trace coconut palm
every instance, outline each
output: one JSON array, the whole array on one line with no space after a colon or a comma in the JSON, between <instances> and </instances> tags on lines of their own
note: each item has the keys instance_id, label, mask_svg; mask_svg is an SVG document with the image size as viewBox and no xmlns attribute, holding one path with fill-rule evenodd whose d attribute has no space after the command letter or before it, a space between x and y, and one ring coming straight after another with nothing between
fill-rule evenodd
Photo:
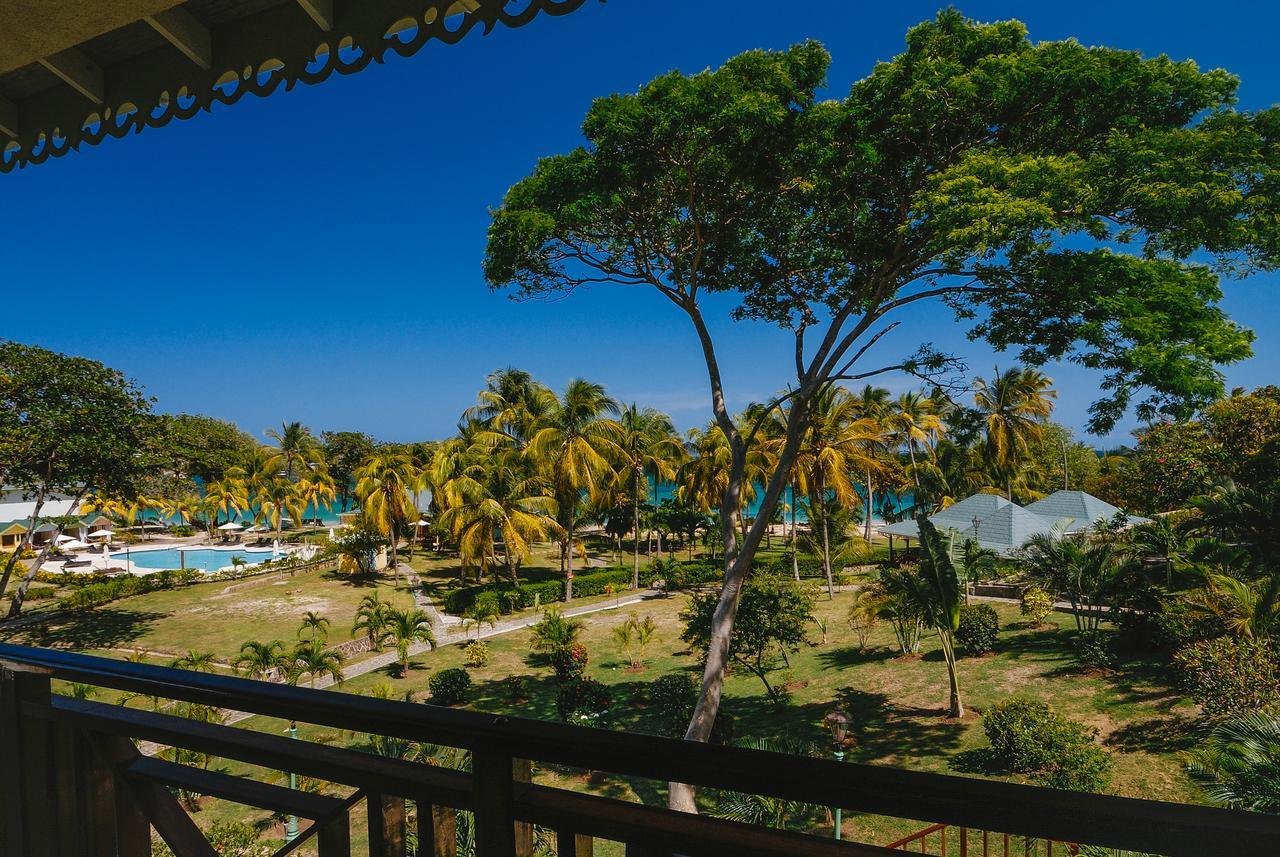
<instances>
[{"instance_id":1,"label":"coconut palm","mask_svg":"<svg viewBox=\"0 0 1280 857\"><path fill-rule=\"evenodd\" d=\"M1044 425L1052 412L1057 392L1051 388L1052 381L1037 369L1014 367L1002 373L997 367L991 381L976 377L974 399L976 408L983 414L985 423L985 445L990 467L1004 478L1007 498L1012 501L1012 486L1014 475L1028 454L1031 443L1042 436Z\"/></svg>"},{"instance_id":2,"label":"coconut palm","mask_svg":"<svg viewBox=\"0 0 1280 857\"><path fill-rule=\"evenodd\" d=\"M397 653L397 658L403 674L407 674L410 669L410 647L417 642L427 643L432 650L436 647L436 640L432 630L429 615L420 609L389 609L387 613L387 631L393 642Z\"/></svg>"},{"instance_id":3,"label":"coconut palm","mask_svg":"<svg viewBox=\"0 0 1280 857\"><path fill-rule=\"evenodd\" d=\"M357 481L355 492L362 504L366 519L381 532L386 533L390 542L390 562L398 586L397 546L399 530L407 520L412 501L410 486L414 480L412 462L405 453L391 451L379 451L371 456L355 473Z\"/></svg>"},{"instance_id":4,"label":"coconut palm","mask_svg":"<svg viewBox=\"0 0 1280 857\"><path fill-rule=\"evenodd\" d=\"M619 403L607 396L602 386L582 379L573 379L564 393L541 419L537 430L530 439L529 453L551 483L557 506L557 520L563 533L561 540L561 559L566 578L566 601L572 599L574 532L583 503L583 494L594 495L612 474L611 461L622 460L624 456L619 445L623 433L621 425L609 416L621 413Z\"/></svg>"},{"instance_id":5,"label":"coconut palm","mask_svg":"<svg viewBox=\"0 0 1280 857\"><path fill-rule=\"evenodd\" d=\"M550 389L533 379L529 373L515 368L507 368L493 373L486 378L486 386L477 396L477 403L462 414L464 422L480 425L511 440L516 448L525 449L546 417L557 408L557 399Z\"/></svg>"},{"instance_id":6,"label":"coconut palm","mask_svg":"<svg viewBox=\"0 0 1280 857\"><path fill-rule=\"evenodd\" d=\"M299 526L304 522L306 508L311 508L318 518L321 505L329 505L337 499L337 487L327 468L318 466L304 473L295 484L290 510Z\"/></svg>"},{"instance_id":7,"label":"coconut palm","mask_svg":"<svg viewBox=\"0 0 1280 857\"><path fill-rule=\"evenodd\" d=\"M810 404L808 426L793 465L797 484L809 497L808 509L818 514L810 523L818 529L829 598L834 598L834 586L831 562L831 538L827 508L830 501L850 510L858 500L851 478L850 472L870 472L879 468L879 461L866 453L868 446L884 442L886 434L875 421L859 417L858 400L841 388L830 388L816 395ZM781 440L775 442L780 450Z\"/></svg>"},{"instance_id":8,"label":"coconut palm","mask_svg":"<svg viewBox=\"0 0 1280 857\"><path fill-rule=\"evenodd\" d=\"M322 639L309 639L298 642L287 657L289 667L287 678L290 684L297 684L304 675L308 677L310 686L314 689L317 678L328 677L336 684L342 684L346 678L341 668L344 658L338 650L327 647Z\"/></svg>"},{"instance_id":9,"label":"coconut palm","mask_svg":"<svg viewBox=\"0 0 1280 857\"><path fill-rule=\"evenodd\" d=\"M634 402L622 412L619 422L622 428L618 444L623 456L622 465L618 472L619 478L630 482L630 498L632 502L634 543L632 589L639 588L640 550L640 529L641 483L652 477L654 509L658 507L658 486L664 480L674 479L679 465L685 458L685 451L668 416L650 408L640 410ZM657 553L660 559L662 550L660 540Z\"/></svg>"},{"instance_id":10,"label":"coconut palm","mask_svg":"<svg viewBox=\"0 0 1280 857\"><path fill-rule=\"evenodd\" d=\"M387 603L381 601L376 591L364 596L359 603L356 611L351 633L355 634L362 631L366 634L374 651L381 651L383 643L387 635L389 617L388 612L393 608Z\"/></svg>"},{"instance_id":11,"label":"coconut palm","mask_svg":"<svg viewBox=\"0 0 1280 857\"><path fill-rule=\"evenodd\" d=\"M1019 551L1019 558L1029 578L1052 594L1063 595L1071 602L1078 631L1096 631L1106 608L1106 597L1121 568L1123 557L1112 542L1089 540L1080 536L1065 536L1056 531L1033 535Z\"/></svg>"},{"instance_id":12,"label":"coconut palm","mask_svg":"<svg viewBox=\"0 0 1280 857\"><path fill-rule=\"evenodd\" d=\"M476 456L459 474L444 485L441 494L442 511L437 522L450 531L459 545L459 552L467 561L483 570L488 569L495 552L495 543L501 539L505 564L512 584L517 584L520 565L531 558L531 545L561 531L555 517L558 508L548 480L532 472L524 455L514 448Z\"/></svg>"},{"instance_id":13,"label":"coconut palm","mask_svg":"<svg viewBox=\"0 0 1280 857\"><path fill-rule=\"evenodd\" d=\"M268 477L258 484L256 493L257 515L274 530L276 539L281 538L285 513L295 501L294 484L284 477Z\"/></svg>"},{"instance_id":14,"label":"coconut palm","mask_svg":"<svg viewBox=\"0 0 1280 857\"><path fill-rule=\"evenodd\" d=\"M886 438L892 435L886 421L890 412L889 406L890 390L868 384L854 396L854 409L859 419L865 420L878 429L878 439L874 434L865 440L863 452L868 464L875 461L885 450ZM872 533L872 511L875 507L876 469L868 466L864 473L866 510L864 518L864 539L870 542Z\"/></svg>"},{"instance_id":15,"label":"coconut palm","mask_svg":"<svg viewBox=\"0 0 1280 857\"><path fill-rule=\"evenodd\" d=\"M240 480L233 477L229 477L208 483L205 487L204 507L206 511L208 527L211 532L219 526L221 516L226 515L229 520L244 511L249 505L245 486Z\"/></svg>"},{"instance_id":16,"label":"coconut palm","mask_svg":"<svg viewBox=\"0 0 1280 857\"><path fill-rule=\"evenodd\" d=\"M921 448L929 450L932 456L933 443L945 432L945 425L937 412L936 402L920 392L903 393L882 420L883 427L889 430L900 446L905 446L911 465L912 476L917 489L921 488L917 457L917 450Z\"/></svg>"},{"instance_id":17,"label":"coconut palm","mask_svg":"<svg viewBox=\"0 0 1280 857\"><path fill-rule=\"evenodd\" d=\"M1189 752L1186 757L1188 771L1213 803L1231 808L1274 813L1280 812L1280 719L1270 714L1257 712L1215 724L1199 747Z\"/></svg>"},{"instance_id":18,"label":"coconut palm","mask_svg":"<svg viewBox=\"0 0 1280 857\"><path fill-rule=\"evenodd\" d=\"M278 670L282 674L287 673L289 666L289 658L283 642L278 640L266 642L253 640L242 643L238 656L232 662L233 669L238 673L254 679L262 679L274 670Z\"/></svg>"},{"instance_id":19,"label":"coconut palm","mask_svg":"<svg viewBox=\"0 0 1280 857\"><path fill-rule=\"evenodd\" d=\"M300 422L283 423L278 431L273 429L266 432L266 436L275 442L276 446L270 449L270 460L274 469L282 473L286 479L291 480L303 473L309 466L322 460L322 451L318 442L308 429Z\"/></svg>"},{"instance_id":20,"label":"coconut palm","mask_svg":"<svg viewBox=\"0 0 1280 857\"><path fill-rule=\"evenodd\" d=\"M308 639L321 640L327 639L328 633L331 626L330 620L315 611L308 611L304 616L298 631L300 637L304 632L308 634Z\"/></svg>"}]
</instances>

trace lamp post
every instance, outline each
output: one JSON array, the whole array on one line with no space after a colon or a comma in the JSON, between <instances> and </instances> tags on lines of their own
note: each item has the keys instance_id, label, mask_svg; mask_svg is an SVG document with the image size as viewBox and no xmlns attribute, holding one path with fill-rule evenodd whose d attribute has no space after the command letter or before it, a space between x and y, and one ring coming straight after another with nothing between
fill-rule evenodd
<instances>
[{"instance_id":1,"label":"lamp post","mask_svg":"<svg viewBox=\"0 0 1280 857\"><path fill-rule=\"evenodd\" d=\"M824 721L832 736L833 758L838 762L842 762L845 755L845 750L848 743L847 730L849 722L849 717L841 708L837 707L825 714ZM842 809L838 805L833 808L833 837L838 840L842 839Z\"/></svg>"},{"instance_id":2,"label":"lamp post","mask_svg":"<svg viewBox=\"0 0 1280 857\"><path fill-rule=\"evenodd\" d=\"M298 818L294 815L288 815L286 823L286 842L293 842L297 837L299 833L298 826ZM292 791L297 789L297 773L291 770L289 773L289 787ZM297 733L296 721L291 720L289 726L288 732L291 738L296 740L298 736Z\"/></svg>"}]
</instances>

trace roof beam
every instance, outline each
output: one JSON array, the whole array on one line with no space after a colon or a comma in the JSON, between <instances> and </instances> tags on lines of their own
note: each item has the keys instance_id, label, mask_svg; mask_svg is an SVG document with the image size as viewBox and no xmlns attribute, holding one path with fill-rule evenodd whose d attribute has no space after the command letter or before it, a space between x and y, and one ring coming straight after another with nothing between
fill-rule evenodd
<instances>
[{"instance_id":1,"label":"roof beam","mask_svg":"<svg viewBox=\"0 0 1280 857\"><path fill-rule=\"evenodd\" d=\"M77 48L70 48L40 59L39 63L74 89L95 104L102 106L105 102L105 77L102 69Z\"/></svg>"},{"instance_id":2,"label":"roof beam","mask_svg":"<svg viewBox=\"0 0 1280 857\"><path fill-rule=\"evenodd\" d=\"M144 18L146 22L189 59L203 69L208 71L212 66L212 39L209 30L184 8L180 6L175 7Z\"/></svg>"},{"instance_id":3,"label":"roof beam","mask_svg":"<svg viewBox=\"0 0 1280 857\"><path fill-rule=\"evenodd\" d=\"M0 95L0 134L6 135L11 138L17 138L20 131L18 107L13 103Z\"/></svg>"},{"instance_id":4,"label":"roof beam","mask_svg":"<svg viewBox=\"0 0 1280 857\"><path fill-rule=\"evenodd\" d=\"M303 8L319 27L326 32L332 29L334 17L334 7L333 0L298 0L299 5Z\"/></svg>"}]
</instances>

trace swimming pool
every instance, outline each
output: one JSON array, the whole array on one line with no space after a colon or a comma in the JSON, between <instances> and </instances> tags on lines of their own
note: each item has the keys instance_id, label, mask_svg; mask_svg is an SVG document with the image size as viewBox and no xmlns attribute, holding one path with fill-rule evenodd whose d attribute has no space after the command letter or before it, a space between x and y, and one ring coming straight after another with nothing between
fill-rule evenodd
<instances>
[{"instance_id":1,"label":"swimming pool","mask_svg":"<svg viewBox=\"0 0 1280 857\"><path fill-rule=\"evenodd\" d=\"M246 565L255 565L271 558L270 549L248 550L243 548L229 549L192 548L181 549L131 550L127 552L115 552L110 555L114 559L131 561L136 568L160 570L186 568L212 572L233 565L233 557L239 556Z\"/></svg>"}]
</instances>

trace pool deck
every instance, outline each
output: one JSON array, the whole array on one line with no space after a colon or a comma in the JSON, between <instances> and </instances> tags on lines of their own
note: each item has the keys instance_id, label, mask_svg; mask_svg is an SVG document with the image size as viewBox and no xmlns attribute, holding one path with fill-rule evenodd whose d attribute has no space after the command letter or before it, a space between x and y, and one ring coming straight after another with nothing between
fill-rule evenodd
<instances>
[{"instance_id":1,"label":"pool deck","mask_svg":"<svg viewBox=\"0 0 1280 857\"><path fill-rule=\"evenodd\" d=\"M105 555L97 550L76 553L71 559L89 561L90 565L63 569L64 559L51 559L44 564L48 571L69 571L75 573L99 573L105 571L114 571L143 576L156 573L165 569L146 567L116 554L124 552L135 554L163 550L194 551L209 550L226 551L229 560L232 555L248 556L257 555L261 557L258 561L269 559L273 556L271 541L225 543L218 541L211 541L203 534L187 537L174 537L158 534L137 543L127 545L117 544L111 546L111 552ZM282 545L277 556L282 556L297 550L296 546ZM233 568L229 561L226 566L214 570L199 569L210 573Z\"/></svg>"}]
</instances>

